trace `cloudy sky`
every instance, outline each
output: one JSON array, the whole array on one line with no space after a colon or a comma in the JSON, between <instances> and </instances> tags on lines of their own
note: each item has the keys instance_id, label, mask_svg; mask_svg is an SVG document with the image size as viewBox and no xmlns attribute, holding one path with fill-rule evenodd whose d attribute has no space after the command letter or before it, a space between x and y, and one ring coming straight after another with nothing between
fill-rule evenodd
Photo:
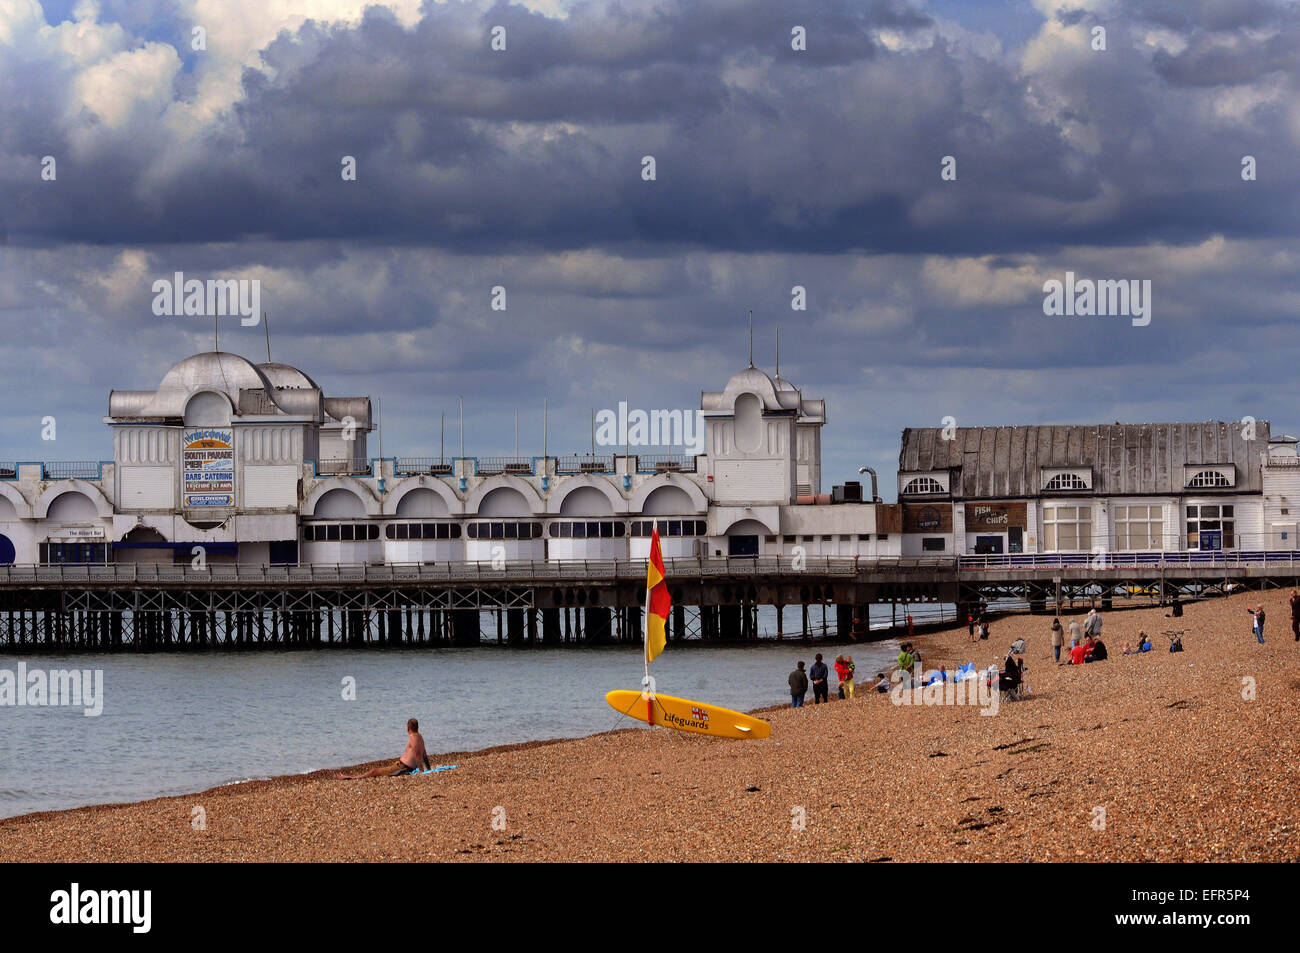
<instances>
[{"instance_id":1,"label":"cloudy sky","mask_svg":"<svg viewBox=\"0 0 1300 953\"><path fill-rule=\"evenodd\" d=\"M1269 418L1277 431L1300 429L1293 397L1300 339L1300 6L1292 0L538 0L532 3L332 0L0 0L0 455L4 460L110 458L104 415L110 388L150 389L175 360L212 345L210 320L153 315L152 281L169 276L260 278L275 358L303 367L331 394L382 397L385 455L436 455L443 410L454 450L457 395L465 396L469 454L512 453L517 409L524 453L541 453L541 401L549 399L551 452L583 449L592 407L689 408L747 364L747 312L754 311L756 364L773 371L775 327L781 327L781 371L809 396L828 399L824 488L875 465L892 500L900 429L955 417L960 425ZM1065 275L1151 281L1152 319L1045 316L1043 283ZM221 347L264 360L264 330L225 321ZM57 442L41 442L42 416L57 417ZM342 156L356 157L356 181L340 176ZM792 287L806 288L807 310L792 310ZM507 310L491 309L496 285L506 287ZM945 155L956 159L956 180L940 178ZM506 50L491 50L492 28L504 27ZM806 51L792 50L793 28L806 30ZM642 157L654 156L656 179L643 180ZM42 179L43 157L55 157L55 180Z\"/></svg>"}]
</instances>

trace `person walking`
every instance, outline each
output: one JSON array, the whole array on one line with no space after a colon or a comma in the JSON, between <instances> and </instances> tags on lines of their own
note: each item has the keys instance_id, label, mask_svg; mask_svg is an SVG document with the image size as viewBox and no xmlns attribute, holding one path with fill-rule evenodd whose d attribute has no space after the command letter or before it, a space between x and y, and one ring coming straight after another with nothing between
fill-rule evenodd
<instances>
[{"instance_id":1,"label":"person walking","mask_svg":"<svg viewBox=\"0 0 1300 953\"><path fill-rule=\"evenodd\" d=\"M1071 653L1075 647L1082 642L1083 636L1083 632L1077 619L1071 619L1069 626L1070 649Z\"/></svg>"},{"instance_id":2,"label":"person walking","mask_svg":"<svg viewBox=\"0 0 1300 953\"><path fill-rule=\"evenodd\" d=\"M804 698L808 688L808 677L804 670L804 661L798 661L796 669L790 673L788 680L792 701L792 708L803 708Z\"/></svg>"},{"instance_id":3,"label":"person walking","mask_svg":"<svg viewBox=\"0 0 1300 953\"><path fill-rule=\"evenodd\" d=\"M1064 643L1064 631L1059 618L1055 618L1051 627L1051 642L1053 649L1055 662L1060 663L1060 659L1061 649Z\"/></svg>"},{"instance_id":4,"label":"person walking","mask_svg":"<svg viewBox=\"0 0 1300 953\"><path fill-rule=\"evenodd\" d=\"M829 669L823 661L822 654L818 653L815 657L815 661L808 673L812 685L815 705L828 700L828 681Z\"/></svg>"},{"instance_id":5,"label":"person walking","mask_svg":"<svg viewBox=\"0 0 1300 953\"><path fill-rule=\"evenodd\" d=\"M1265 608L1261 605L1256 607L1247 606L1247 610L1253 617L1253 632L1259 644L1265 644L1264 634L1263 636L1265 617Z\"/></svg>"}]
</instances>

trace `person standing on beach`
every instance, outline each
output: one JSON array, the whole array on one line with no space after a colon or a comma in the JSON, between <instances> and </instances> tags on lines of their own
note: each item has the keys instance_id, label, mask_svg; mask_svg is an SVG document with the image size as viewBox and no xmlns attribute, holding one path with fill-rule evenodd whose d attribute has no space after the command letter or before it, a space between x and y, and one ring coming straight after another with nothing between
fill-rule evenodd
<instances>
[{"instance_id":1,"label":"person standing on beach","mask_svg":"<svg viewBox=\"0 0 1300 953\"><path fill-rule=\"evenodd\" d=\"M1295 637L1295 641L1300 641L1300 592L1293 588L1290 598L1290 607L1293 633Z\"/></svg>"},{"instance_id":2,"label":"person standing on beach","mask_svg":"<svg viewBox=\"0 0 1300 953\"><path fill-rule=\"evenodd\" d=\"M1089 612L1085 620L1083 627L1084 634L1094 639L1100 637L1102 629L1102 618L1093 607Z\"/></svg>"},{"instance_id":3,"label":"person standing on beach","mask_svg":"<svg viewBox=\"0 0 1300 953\"><path fill-rule=\"evenodd\" d=\"M855 685L854 681L855 665L851 656L846 654L844 657L844 662L845 674L840 677L840 684L841 690L845 692L848 699L854 698L854 689Z\"/></svg>"},{"instance_id":4,"label":"person standing on beach","mask_svg":"<svg viewBox=\"0 0 1300 953\"><path fill-rule=\"evenodd\" d=\"M1070 652L1082 641L1083 635L1082 631L1077 619L1071 619L1069 624L1070 642Z\"/></svg>"},{"instance_id":5,"label":"person standing on beach","mask_svg":"<svg viewBox=\"0 0 1300 953\"><path fill-rule=\"evenodd\" d=\"M792 708L798 708L803 707L804 698L808 687L808 678L804 670L804 661L798 661L796 669L791 673L788 679L792 701Z\"/></svg>"},{"instance_id":6,"label":"person standing on beach","mask_svg":"<svg viewBox=\"0 0 1300 953\"><path fill-rule=\"evenodd\" d=\"M1263 635L1265 618L1265 614L1264 607L1262 605L1255 607L1247 606L1247 610L1253 617L1253 632L1259 644L1264 644L1265 640Z\"/></svg>"},{"instance_id":7,"label":"person standing on beach","mask_svg":"<svg viewBox=\"0 0 1300 953\"><path fill-rule=\"evenodd\" d=\"M1058 664L1060 661L1061 649L1064 643L1064 631L1059 618L1054 619L1051 629L1051 643L1053 647L1054 655L1054 659Z\"/></svg>"},{"instance_id":8,"label":"person standing on beach","mask_svg":"<svg viewBox=\"0 0 1300 953\"><path fill-rule=\"evenodd\" d=\"M823 661L822 654L818 653L815 657L815 661L808 674L811 680L814 696L814 703L818 704L828 700L828 681L829 669Z\"/></svg>"},{"instance_id":9,"label":"person standing on beach","mask_svg":"<svg viewBox=\"0 0 1300 953\"><path fill-rule=\"evenodd\" d=\"M421 762L426 770L430 768L430 764L422 735L419 732L418 719L410 718L407 723L408 739L404 753L399 759L396 766L388 765L371 769L366 772L354 775L345 775L340 772L335 775L336 779L347 780L387 776L396 776L417 773Z\"/></svg>"}]
</instances>

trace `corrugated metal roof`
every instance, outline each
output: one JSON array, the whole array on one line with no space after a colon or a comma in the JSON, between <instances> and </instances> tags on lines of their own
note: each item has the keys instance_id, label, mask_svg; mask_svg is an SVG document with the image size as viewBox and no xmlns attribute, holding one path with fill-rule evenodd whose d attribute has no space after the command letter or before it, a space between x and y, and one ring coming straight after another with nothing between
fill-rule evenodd
<instances>
[{"instance_id":1,"label":"corrugated metal roof","mask_svg":"<svg viewBox=\"0 0 1300 953\"><path fill-rule=\"evenodd\" d=\"M957 428L953 439L944 439L942 428L909 428L903 431L899 462L899 471L953 470L952 491L953 498L1007 498L1042 496L1040 478L1042 468L1090 467L1093 473L1093 493L1105 495L1176 495L1185 493L1184 466L1233 464L1236 471L1236 492L1262 492L1260 453L1267 448L1270 434L1267 420L1255 423L1255 440L1245 441L1241 422L1212 421L1203 423L1121 424Z\"/></svg>"}]
</instances>

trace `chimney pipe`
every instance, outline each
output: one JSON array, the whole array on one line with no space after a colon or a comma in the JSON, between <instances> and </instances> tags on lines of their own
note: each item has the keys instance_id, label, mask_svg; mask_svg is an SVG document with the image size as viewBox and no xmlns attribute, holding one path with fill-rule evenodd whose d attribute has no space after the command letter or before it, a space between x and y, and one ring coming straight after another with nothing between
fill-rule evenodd
<instances>
[{"instance_id":1,"label":"chimney pipe","mask_svg":"<svg viewBox=\"0 0 1300 953\"><path fill-rule=\"evenodd\" d=\"M878 504L883 502L878 495L878 486L877 475L874 469L869 467L864 466L859 468L859 474L868 473L871 475L871 501Z\"/></svg>"}]
</instances>

